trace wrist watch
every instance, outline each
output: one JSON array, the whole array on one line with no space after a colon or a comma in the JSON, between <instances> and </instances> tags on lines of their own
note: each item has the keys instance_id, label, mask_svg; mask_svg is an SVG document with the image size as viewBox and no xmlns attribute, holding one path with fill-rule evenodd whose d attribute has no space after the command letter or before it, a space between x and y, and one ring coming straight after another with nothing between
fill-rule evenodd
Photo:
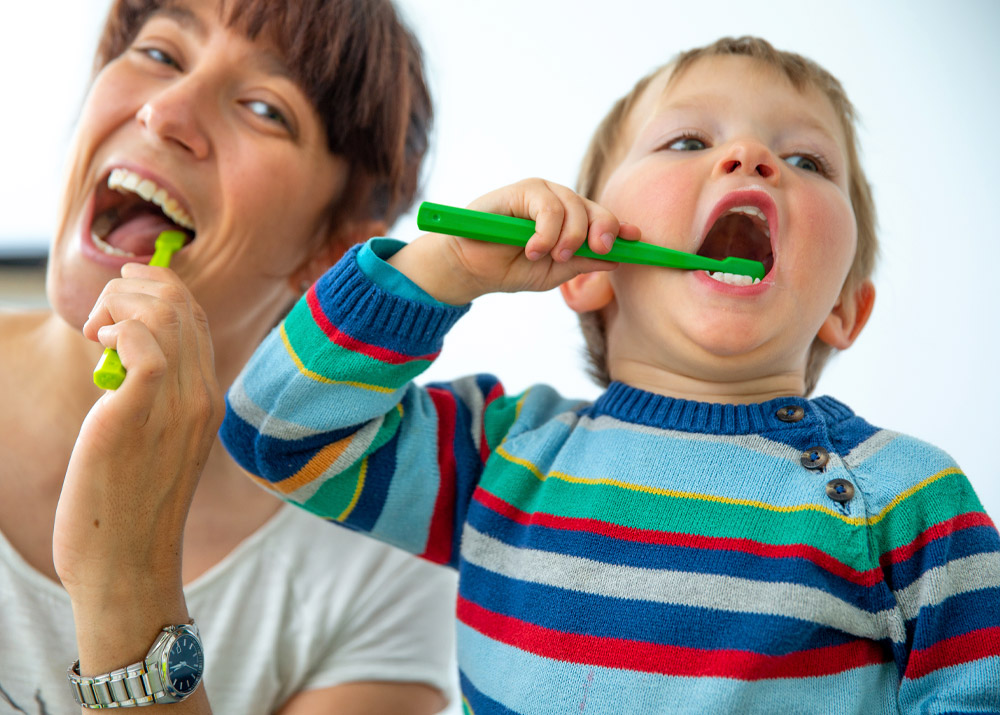
<instances>
[{"instance_id":1,"label":"wrist watch","mask_svg":"<svg viewBox=\"0 0 1000 715\"><path fill-rule=\"evenodd\" d=\"M85 708L94 709L133 707L180 702L192 694L202 679L204 667L204 653L197 627L193 621L189 624L167 626L160 632L143 661L98 676L84 677L79 674L79 659L67 670L70 686L76 701Z\"/></svg>"}]
</instances>

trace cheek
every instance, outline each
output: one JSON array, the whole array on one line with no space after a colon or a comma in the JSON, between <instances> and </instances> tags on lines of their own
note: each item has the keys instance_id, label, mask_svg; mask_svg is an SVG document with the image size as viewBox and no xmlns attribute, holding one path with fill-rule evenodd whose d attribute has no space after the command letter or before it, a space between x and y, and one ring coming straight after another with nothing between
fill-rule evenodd
<instances>
[{"instance_id":1,"label":"cheek","mask_svg":"<svg viewBox=\"0 0 1000 715\"><path fill-rule=\"evenodd\" d=\"M811 263L821 265L829 269L836 266L845 275L855 254L857 239L857 229L856 222L850 202L840 191L826 186L824 191L818 191L811 195L807 201L801 202L800 218L803 230L804 245L811 247Z\"/></svg>"},{"instance_id":2,"label":"cheek","mask_svg":"<svg viewBox=\"0 0 1000 715\"><path fill-rule=\"evenodd\" d=\"M643 240L654 242L670 242L676 232L678 224L684 225L685 236L696 204L692 197L697 191L696 171L681 165L669 165L662 159L654 158L614 173L609 179L599 201L604 206L610 210L621 220L633 223L643 229ZM664 224L669 221L671 230Z\"/></svg>"}]
</instances>

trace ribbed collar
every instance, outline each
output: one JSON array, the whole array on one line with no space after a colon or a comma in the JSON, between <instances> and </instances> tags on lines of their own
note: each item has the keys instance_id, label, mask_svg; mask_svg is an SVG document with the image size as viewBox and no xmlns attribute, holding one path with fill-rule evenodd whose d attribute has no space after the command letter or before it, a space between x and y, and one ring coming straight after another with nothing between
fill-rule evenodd
<instances>
[{"instance_id":1,"label":"ribbed collar","mask_svg":"<svg viewBox=\"0 0 1000 715\"><path fill-rule=\"evenodd\" d=\"M709 403L678 399L644 391L619 382L614 382L585 413L593 417L605 415L631 423L688 432L733 435L767 432L784 429L800 429L807 426L816 426L818 421L831 425L851 419L855 414L849 407L829 396L812 399L791 396L752 404L731 404ZM798 422L786 422L778 418L778 411L791 406L801 407L806 413Z\"/></svg>"}]
</instances>

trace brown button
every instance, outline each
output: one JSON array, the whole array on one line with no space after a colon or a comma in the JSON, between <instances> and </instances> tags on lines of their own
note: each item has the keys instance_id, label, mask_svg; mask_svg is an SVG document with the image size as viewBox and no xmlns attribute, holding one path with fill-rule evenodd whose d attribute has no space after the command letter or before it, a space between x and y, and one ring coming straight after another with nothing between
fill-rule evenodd
<instances>
[{"instance_id":1,"label":"brown button","mask_svg":"<svg viewBox=\"0 0 1000 715\"><path fill-rule=\"evenodd\" d=\"M823 447L813 447L800 454L800 461L803 466L809 469L823 469L829 461L829 454Z\"/></svg>"},{"instance_id":2,"label":"brown button","mask_svg":"<svg viewBox=\"0 0 1000 715\"><path fill-rule=\"evenodd\" d=\"M805 410L800 406L794 405L790 405L785 407L780 408L776 413L778 419L784 422L792 423L800 421L805 415Z\"/></svg>"},{"instance_id":3,"label":"brown button","mask_svg":"<svg viewBox=\"0 0 1000 715\"><path fill-rule=\"evenodd\" d=\"M835 479L828 482L826 486L826 492L828 497L833 500L839 502L846 502L851 500L854 495L854 487L852 483L843 479Z\"/></svg>"}]
</instances>

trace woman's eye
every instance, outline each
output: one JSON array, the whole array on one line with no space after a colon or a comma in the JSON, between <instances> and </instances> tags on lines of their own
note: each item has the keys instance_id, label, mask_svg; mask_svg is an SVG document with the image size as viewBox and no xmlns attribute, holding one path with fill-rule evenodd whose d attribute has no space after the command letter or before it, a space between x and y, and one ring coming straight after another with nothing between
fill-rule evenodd
<instances>
[{"instance_id":1,"label":"woman's eye","mask_svg":"<svg viewBox=\"0 0 1000 715\"><path fill-rule=\"evenodd\" d=\"M667 148L674 151L698 151L708 148L705 142L695 137L682 137L668 144Z\"/></svg>"},{"instance_id":2,"label":"woman's eye","mask_svg":"<svg viewBox=\"0 0 1000 715\"><path fill-rule=\"evenodd\" d=\"M823 173L822 169L818 161L806 155L795 154L785 157L784 160L791 165L804 170L819 173Z\"/></svg>"},{"instance_id":3,"label":"woman's eye","mask_svg":"<svg viewBox=\"0 0 1000 715\"><path fill-rule=\"evenodd\" d=\"M178 63L168 54L162 50L154 47L150 47L138 50L154 61L158 63L173 67L179 68Z\"/></svg>"},{"instance_id":4,"label":"woman's eye","mask_svg":"<svg viewBox=\"0 0 1000 715\"><path fill-rule=\"evenodd\" d=\"M250 111L264 119L277 123L287 128L290 126L287 120L280 110L279 110L272 105L260 100L252 100L244 103Z\"/></svg>"}]
</instances>

